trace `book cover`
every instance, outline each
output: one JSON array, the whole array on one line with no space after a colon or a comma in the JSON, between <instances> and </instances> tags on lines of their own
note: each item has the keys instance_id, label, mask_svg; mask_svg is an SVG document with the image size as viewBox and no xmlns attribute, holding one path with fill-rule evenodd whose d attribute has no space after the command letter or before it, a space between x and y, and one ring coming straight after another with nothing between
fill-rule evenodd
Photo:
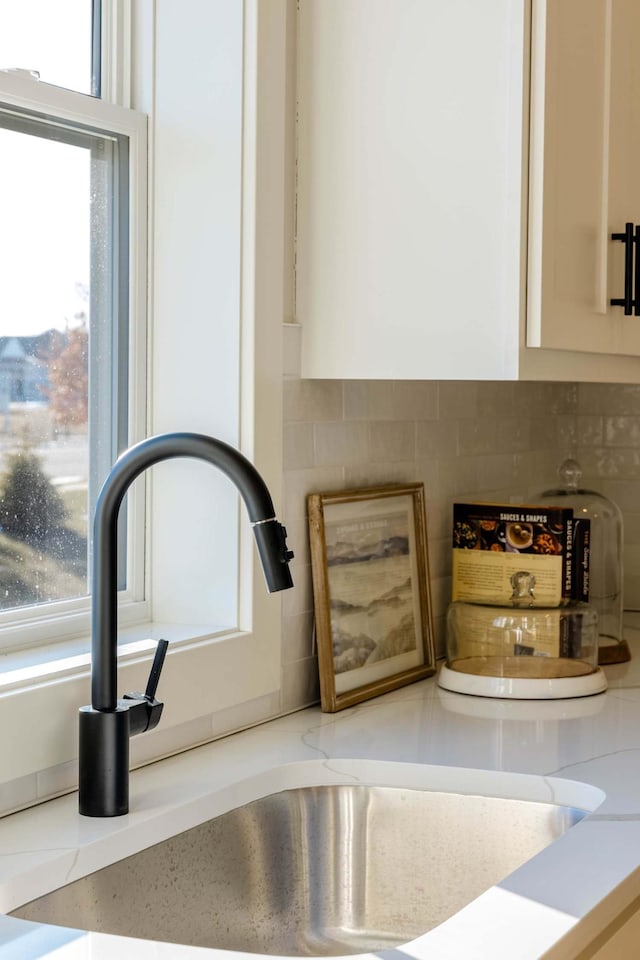
<instances>
[{"instance_id":1,"label":"book cover","mask_svg":"<svg viewBox=\"0 0 640 960\"><path fill-rule=\"evenodd\" d=\"M453 569L452 600L514 606L560 606L574 599L584 599L585 577L575 560L576 540L572 507L473 503L455 503L453 509ZM584 560L584 537L587 521L580 520L581 559ZM582 595L575 597L579 589Z\"/></svg>"},{"instance_id":2,"label":"book cover","mask_svg":"<svg viewBox=\"0 0 640 960\"><path fill-rule=\"evenodd\" d=\"M588 602L590 586L590 556L591 522L588 518L574 518L574 538L573 571L574 577L572 599L582 602Z\"/></svg>"}]
</instances>

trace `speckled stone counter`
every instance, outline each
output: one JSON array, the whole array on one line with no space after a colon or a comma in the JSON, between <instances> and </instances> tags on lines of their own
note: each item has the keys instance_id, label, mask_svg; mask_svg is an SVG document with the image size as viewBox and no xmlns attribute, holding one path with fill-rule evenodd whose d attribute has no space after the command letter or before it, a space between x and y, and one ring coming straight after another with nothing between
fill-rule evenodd
<instances>
[{"instance_id":1,"label":"speckled stone counter","mask_svg":"<svg viewBox=\"0 0 640 960\"><path fill-rule=\"evenodd\" d=\"M631 616L627 633L634 656L630 663L607 667L608 692L580 699L548 701L491 700L443 691L432 678L333 715L311 708L136 771L131 777L131 813L112 820L90 820L77 814L77 794L61 798L0 820L0 908L4 912L105 865L267 793L309 783L372 782L401 784L409 778L422 788L458 788L465 792L493 791L498 778L502 794L562 802L566 790L593 812L535 857L437 928L397 949L417 960L458 960L463 957L491 960L533 960L542 956L563 960L573 958L640 895L640 616ZM34 924L4 916L0 918L0 946L3 960L35 960L55 952L56 960L127 958L187 960L229 958L228 952L142 941Z\"/></svg>"}]
</instances>

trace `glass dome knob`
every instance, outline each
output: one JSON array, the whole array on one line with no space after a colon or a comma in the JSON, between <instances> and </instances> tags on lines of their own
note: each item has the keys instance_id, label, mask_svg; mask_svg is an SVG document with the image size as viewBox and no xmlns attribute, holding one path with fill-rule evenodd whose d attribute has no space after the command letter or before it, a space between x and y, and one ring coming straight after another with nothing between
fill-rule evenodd
<instances>
[{"instance_id":1,"label":"glass dome knob","mask_svg":"<svg viewBox=\"0 0 640 960\"><path fill-rule=\"evenodd\" d=\"M580 481L582 476L582 469L578 461L572 458L566 458L560 465L558 469L558 473L564 489L577 491L580 485Z\"/></svg>"}]
</instances>

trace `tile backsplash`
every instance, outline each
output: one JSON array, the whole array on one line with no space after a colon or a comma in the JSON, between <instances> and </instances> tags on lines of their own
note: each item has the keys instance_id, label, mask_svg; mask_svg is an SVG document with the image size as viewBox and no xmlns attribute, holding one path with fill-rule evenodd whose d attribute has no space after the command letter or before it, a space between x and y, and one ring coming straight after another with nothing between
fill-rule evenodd
<instances>
[{"instance_id":1,"label":"tile backsplash","mask_svg":"<svg viewBox=\"0 0 640 960\"><path fill-rule=\"evenodd\" d=\"M293 568L296 589L283 592L282 692L274 696L176 728L165 743L167 754L316 702L319 698L317 659L314 646L313 606L306 512L306 493L396 482L423 482L425 486L432 600L439 653L444 653L443 620L450 594L450 537L451 503L458 498L524 500L557 483L557 466L566 456L577 456L584 469L584 485L601 491L616 501L623 511L625 526L625 608L640 610L640 386L565 383L314 381L284 379L284 413L283 514L296 555ZM0 785L0 815L75 788L78 764L72 762ZM139 755L135 763L154 758Z\"/></svg>"},{"instance_id":2,"label":"tile backsplash","mask_svg":"<svg viewBox=\"0 0 640 960\"><path fill-rule=\"evenodd\" d=\"M624 609L640 609L640 385L579 384L577 395L577 410L575 432L575 455L582 465L587 486L592 486L616 502L622 511L624 520Z\"/></svg>"},{"instance_id":3,"label":"tile backsplash","mask_svg":"<svg viewBox=\"0 0 640 960\"><path fill-rule=\"evenodd\" d=\"M317 668L313 630L313 608L305 499L307 493L396 482L423 482L425 486L431 586L435 630L439 655L444 652L444 617L450 594L450 508L454 499L523 500L557 484L557 466L567 456L575 456L582 463L584 485L598 490L619 503L625 517L625 607L640 608L640 386L566 383L412 381L318 381L287 379L284 385L284 514L294 552L296 589L284 596L283 655L283 709L291 709L318 699Z\"/></svg>"}]
</instances>

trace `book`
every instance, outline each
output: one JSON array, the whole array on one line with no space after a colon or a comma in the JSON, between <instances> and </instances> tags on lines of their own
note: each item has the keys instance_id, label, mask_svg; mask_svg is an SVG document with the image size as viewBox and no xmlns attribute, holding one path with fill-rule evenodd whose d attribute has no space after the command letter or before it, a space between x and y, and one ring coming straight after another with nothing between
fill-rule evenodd
<instances>
[{"instance_id":1,"label":"book","mask_svg":"<svg viewBox=\"0 0 640 960\"><path fill-rule=\"evenodd\" d=\"M455 503L453 507L453 555L452 600L508 606L561 606L571 602L588 600L588 582L590 526L587 519L575 520L571 507L478 503Z\"/></svg>"},{"instance_id":2,"label":"book","mask_svg":"<svg viewBox=\"0 0 640 960\"><path fill-rule=\"evenodd\" d=\"M574 542L573 565L573 586L572 599L581 602L588 602L589 598L590 582L591 521L587 518L578 518L574 517Z\"/></svg>"}]
</instances>

